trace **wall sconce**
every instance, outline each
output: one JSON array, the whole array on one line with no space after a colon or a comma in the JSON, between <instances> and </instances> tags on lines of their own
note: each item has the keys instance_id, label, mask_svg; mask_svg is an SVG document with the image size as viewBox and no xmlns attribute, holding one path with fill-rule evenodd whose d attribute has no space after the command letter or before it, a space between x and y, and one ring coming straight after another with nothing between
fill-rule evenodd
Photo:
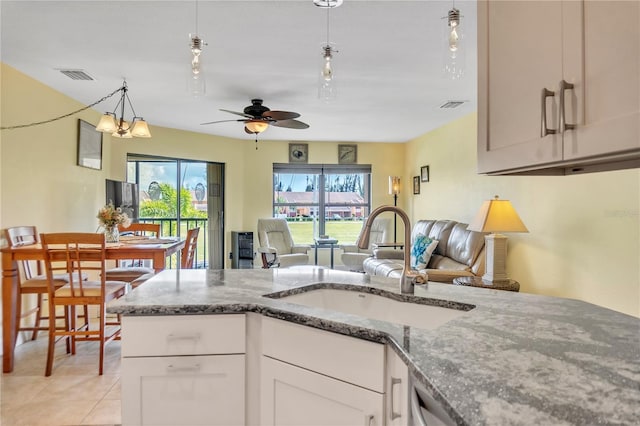
<instances>
[{"instance_id":1,"label":"wall sconce","mask_svg":"<svg viewBox=\"0 0 640 426\"><path fill-rule=\"evenodd\" d=\"M491 283L509 282L506 270L507 237L498 232L529 232L524 224L511 204L509 200L502 200L496 195L494 199L485 201L473 220L472 220L466 229L479 232L491 232L485 238L486 262L485 273L482 277L483 281Z\"/></svg>"}]
</instances>

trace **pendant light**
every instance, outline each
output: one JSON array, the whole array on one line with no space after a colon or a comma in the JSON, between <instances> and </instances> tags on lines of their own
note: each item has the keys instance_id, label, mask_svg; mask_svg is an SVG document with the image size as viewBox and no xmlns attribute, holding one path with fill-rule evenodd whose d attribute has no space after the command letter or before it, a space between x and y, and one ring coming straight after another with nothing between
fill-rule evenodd
<instances>
[{"instance_id":1,"label":"pendant light","mask_svg":"<svg viewBox=\"0 0 640 426\"><path fill-rule=\"evenodd\" d=\"M195 3L195 27L196 31L195 34L189 34L190 40L190 49L192 57L191 60L191 70L188 82L188 91L195 97L204 96L206 92L206 83L201 61L202 48L208 44L198 36L198 0Z\"/></svg>"},{"instance_id":2,"label":"pendant light","mask_svg":"<svg viewBox=\"0 0 640 426\"><path fill-rule=\"evenodd\" d=\"M318 97L326 102L328 102L335 98L337 94L334 76L333 62L334 54L338 52L335 47L335 44L330 42L330 33L329 10L338 7L343 3L343 0L313 0L314 5L327 11L326 22L326 31L327 37L326 42L322 46L321 57L322 59L320 68L318 90Z\"/></svg>"},{"instance_id":3,"label":"pendant light","mask_svg":"<svg viewBox=\"0 0 640 426\"><path fill-rule=\"evenodd\" d=\"M455 80L462 78L464 74L465 56L463 27L461 25L461 17L460 10L456 8L454 2L452 8L445 17L447 24L444 28L443 46L444 58L443 73L446 78Z\"/></svg>"},{"instance_id":4,"label":"pendant light","mask_svg":"<svg viewBox=\"0 0 640 426\"><path fill-rule=\"evenodd\" d=\"M101 118L95 130L107 133L111 133L113 137L122 138L130 138L134 137L149 138L151 137L148 125L142 117L137 116L128 95L128 87L125 80L122 87L118 90L122 93L120 99L113 112L106 112ZM124 120L125 107L125 103L128 103L132 111L133 115L131 122ZM120 118L117 117L116 112L120 106Z\"/></svg>"}]
</instances>

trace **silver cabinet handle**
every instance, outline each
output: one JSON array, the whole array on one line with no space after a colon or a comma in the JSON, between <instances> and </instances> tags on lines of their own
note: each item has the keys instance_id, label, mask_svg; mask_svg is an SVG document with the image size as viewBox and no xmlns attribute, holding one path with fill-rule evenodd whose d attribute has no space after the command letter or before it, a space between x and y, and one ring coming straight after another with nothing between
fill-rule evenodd
<instances>
[{"instance_id":1,"label":"silver cabinet handle","mask_svg":"<svg viewBox=\"0 0 640 426\"><path fill-rule=\"evenodd\" d=\"M568 82L563 79L560 84L559 103L559 124L560 134L562 134L567 130L572 130L576 128L575 124L570 124L566 123L565 98L565 90L574 90L574 85Z\"/></svg>"},{"instance_id":2,"label":"silver cabinet handle","mask_svg":"<svg viewBox=\"0 0 640 426\"><path fill-rule=\"evenodd\" d=\"M542 89L541 104L541 137L545 137L547 135L552 134L556 134L556 129L549 129L547 126L547 109L546 105L547 97L554 97L556 92L544 88Z\"/></svg>"},{"instance_id":3,"label":"silver cabinet handle","mask_svg":"<svg viewBox=\"0 0 640 426\"><path fill-rule=\"evenodd\" d=\"M395 412L394 409L394 386L403 382L400 378L393 378L392 376L391 381L391 389L390 393L391 405L391 419L393 420L401 417L402 416L400 412Z\"/></svg>"},{"instance_id":4,"label":"silver cabinet handle","mask_svg":"<svg viewBox=\"0 0 640 426\"><path fill-rule=\"evenodd\" d=\"M191 340L196 341L200 340L202 334L198 333L186 334L172 334L174 333L167 335L167 341L186 340Z\"/></svg>"},{"instance_id":5,"label":"silver cabinet handle","mask_svg":"<svg viewBox=\"0 0 640 426\"><path fill-rule=\"evenodd\" d=\"M198 364L183 366L175 366L171 364L166 367L166 371L169 373L190 372L196 372L200 370L200 365Z\"/></svg>"},{"instance_id":6,"label":"silver cabinet handle","mask_svg":"<svg viewBox=\"0 0 640 426\"><path fill-rule=\"evenodd\" d=\"M371 426L374 420L374 415L370 414L369 415L365 415L365 426Z\"/></svg>"}]
</instances>

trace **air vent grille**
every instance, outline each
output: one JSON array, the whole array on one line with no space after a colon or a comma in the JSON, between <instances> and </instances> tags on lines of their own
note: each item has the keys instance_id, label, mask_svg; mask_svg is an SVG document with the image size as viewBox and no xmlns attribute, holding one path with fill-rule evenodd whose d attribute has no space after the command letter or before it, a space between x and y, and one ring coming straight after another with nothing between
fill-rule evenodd
<instances>
[{"instance_id":1,"label":"air vent grille","mask_svg":"<svg viewBox=\"0 0 640 426\"><path fill-rule=\"evenodd\" d=\"M465 103L465 101L448 101L446 102L439 107L442 109L449 109L456 108Z\"/></svg>"},{"instance_id":2,"label":"air vent grille","mask_svg":"<svg viewBox=\"0 0 640 426\"><path fill-rule=\"evenodd\" d=\"M83 70L65 69L59 69L60 72L73 80L94 80L94 78L92 77Z\"/></svg>"}]
</instances>

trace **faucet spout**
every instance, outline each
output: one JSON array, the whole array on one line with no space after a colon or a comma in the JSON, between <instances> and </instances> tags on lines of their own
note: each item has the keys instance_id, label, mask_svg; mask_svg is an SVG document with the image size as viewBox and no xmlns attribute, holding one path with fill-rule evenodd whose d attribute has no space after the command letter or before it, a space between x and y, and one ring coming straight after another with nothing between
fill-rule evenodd
<instances>
[{"instance_id":1,"label":"faucet spout","mask_svg":"<svg viewBox=\"0 0 640 426\"><path fill-rule=\"evenodd\" d=\"M374 219L380 214L384 212L394 212L400 217L404 225L404 265L400 280L400 288L402 294L414 294L414 288L415 284L427 284L427 276L412 269L410 265L411 249L411 226L409 217L403 210L395 206L383 205L373 210L366 221L358 243L358 248L365 249L369 247L371 229Z\"/></svg>"}]
</instances>

